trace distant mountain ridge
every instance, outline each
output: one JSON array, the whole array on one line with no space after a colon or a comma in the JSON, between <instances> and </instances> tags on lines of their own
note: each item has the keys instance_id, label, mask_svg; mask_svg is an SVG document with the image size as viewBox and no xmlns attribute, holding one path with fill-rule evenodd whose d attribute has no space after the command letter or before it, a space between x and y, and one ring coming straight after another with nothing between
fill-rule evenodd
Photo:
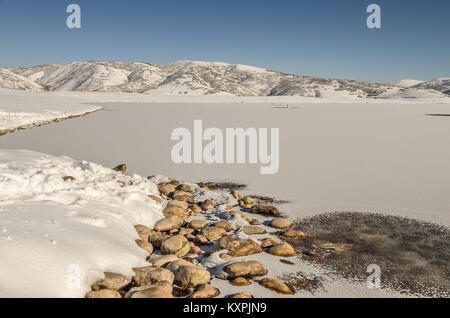
<instances>
[{"instance_id":1,"label":"distant mountain ridge","mask_svg":"<svg viewBox=\"0 0 450 318\"><path fill-rule=\"evenodd\" d=\"M161 65L139 62L104 62L98 61L72 62L64 65L52 64L35 66L30 68L17 67L7 68L0 68L0 87L27 90L125 92L155 95L208 95L231 96L293 96L316 97L355 97L364 98L377 96L384 93L394 93L399 90L406 89L403 81L391 84L383 84L337 79L330 79L288 74L245 65L216 62L203 62L187 60ZM432 90L448 94L450 89L450 79L446 78L427 82L414 82L408 86L419 89Z\"/></svg>"}]
</instances>

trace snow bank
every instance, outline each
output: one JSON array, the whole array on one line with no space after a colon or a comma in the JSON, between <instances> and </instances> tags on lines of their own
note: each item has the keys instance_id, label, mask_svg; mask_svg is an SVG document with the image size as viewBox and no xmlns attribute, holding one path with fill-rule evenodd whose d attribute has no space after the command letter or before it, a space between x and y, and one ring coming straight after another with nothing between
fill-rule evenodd
<instances>
[{"instance_id":1,"label":"snow bank","mask_svg":"<svg viewBox=\"0 0 450 318\"><path fill-rule=\"evenodd\" d=\"M137 175L127 176L93 163L75 161L67 157L56 157L29 151L16 151L0 150L0 297L81 297L88 291L91 283L102 276L105 270L130 275L132 267L149 265L145 261L146 252L139 248L134 241L138 237L133 227L137 224L145 224L151 226L162 217L161 206L147 196L158 193L156 185L147 179ZM131 180L133 185L122 187L118 180L127 182ZM73 176L75 180L63 180L63 176Z\"/></svg>"},{"instance_id":2,"label":"snow bank","mask_svg":"<svg viewBox=\"0 0 450 318\"><path fill-rule=\"evenodd\" d=\"M373 98L386 98L390 99L405 98L421 98L419 99L428 98L426 99L443 98L445 99L449 97L448 96L444 94L437 91L432 90L418 89L410 88L406 89L400 88L402 89L395 89L381 94Z\"/></svg>"},{"instance_id":3,"label":"snow bank","mask_svg":"<svg viewBox=\"0 0 450 318\"><path fill-rule=\"evenodd\" d=\"M66 118L70 116L77 116L100 109L102 107L86 105L66 97L62 98L49 93L39 92L28 92L5 89L0 88L0 131L33 125L37 125L49 122L58 119Z\"/></svg>"}]
</instances>

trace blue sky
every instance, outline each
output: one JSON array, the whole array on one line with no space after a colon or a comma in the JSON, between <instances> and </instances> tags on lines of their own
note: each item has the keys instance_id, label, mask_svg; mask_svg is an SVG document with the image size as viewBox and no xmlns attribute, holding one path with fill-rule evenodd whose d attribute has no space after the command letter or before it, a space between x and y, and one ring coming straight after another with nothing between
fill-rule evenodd
<instances>
[{"instance_id":1,"label":"blue sky","mask_svg":"<svg viewBox=\"0 0 450 318\"><path fill-rule=\"evenodd\" d=\"M0 66L30 66L49 63L65 63L76 60L99 60L142 61L161 64L183 59L214 61L247 64L294 74L384 82L405 78L428 79L450 76L450 0L421 1L415 0L239 0L159 0L108 0L0 0ZM82 11L82 29L72 31L66 27L66 6L72 3L80 4ZM366 24L366 7L372 3L380 4L382 11L382 29L367 29Z\"/></svg>"}]
</instances>

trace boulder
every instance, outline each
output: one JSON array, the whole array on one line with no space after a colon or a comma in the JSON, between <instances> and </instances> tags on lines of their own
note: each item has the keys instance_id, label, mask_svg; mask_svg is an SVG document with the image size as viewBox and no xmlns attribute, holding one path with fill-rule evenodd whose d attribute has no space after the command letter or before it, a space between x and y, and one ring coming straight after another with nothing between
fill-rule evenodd
<instances>
[{"instance_id":1,"label":"boulder","mask_svg":"<svg viewBox=\"0 0 450 318\"><path fill-rule=\"evenodd\" d=\"M184 218L174 215L172 215L164 218L156 222L154 226L154 230L161 232L170 231L170 230L178 228L182 226L184 222Z\"/></svg>"},{"instance_id":2,"label":"boulder","mask_svg":"<svg viewBox=\"0 0 450 318\"><path fill-rule=\"evenodd\" d=\"M283 218L275 218L270 222L270 226L275 228L282 229L290 229L293 224L290 220Z\"/></svg>"},{"instance_id":3,"label":"boulder","mask_svg":"<svg viewBox=\"0 0 450 318\"><path fill-rule=\"evenodd\" d=\"M225 221L219 221L212 224L212 225L219 228L223 228L225 231L229 232L231 230L232 226L231 222Z\"/></svg>"},{"instance_id":4,"label":"boulder","mask_svg":"<svg viewBox=\"0 0 450 318\"><path fill-rule=\"evenodd\" d=\"M168 196L172 193L175 192L175 186L171 184L160 184L159 186L158 184L158 189L160 192L161 193L167 196Z\"/></svg>"},{"instance_id":5,"label":"boulder","mask_svg":"<svg viewBox=\"0 0 450 318\"><path fill-rule=\"evenodd\" d=\"M202 229L200 233L200 235L204 236L207 240L211 241L222 236L228 235L225 229L219 227L211 226L212 227L207 227Z\"/></svg>"},{"instance_id":6,"label":"boulder","mask_svg":"<svg viewBox=\"0 0 450 318\"><path fill-rule=\"evenodd\" d=\"M215 207L211 200L205 200L201 205L201 207L203 210L207 210L214 209Z\"/></svg>"},{"instance_id":7,"label":"boulder","mask_svg":"<svg viewBox=\"0 0 450 318\"><path fill-rule=\"evenodd\" d=\"M132 288L125 296L127 298L173 298L172 292L173 290L172 286L169 282L165 281L161 281L156 283L148 285L141 286L136 288Z\"/></svg>"},{"instance_id":8,"label":"boulder","mask_svg":"<svg viewBox=\"0 0 450 318\"><path fill-rule=\"evenodd\" d=\"M111 290L119 290L126 287L127 286L131 283L131 277L129 277L119 274L107 272L106 271L104 279L97 281L91 285L91 290L96 291L104 289Z\"/></svg>"},{"instance_id":9,"label":"boulder","mask_svg":"<svg viewBox=\"0 0 450 318\"><path fill-rule=\"evenodd\" d=\"M235 286L246 286L251 285L251 282L245 278L243 277L238 277L231 280L230 283L231 284Z\"/></svg>"},{"instance_id":10,"label":"boulder","mask_svg":"<svg viewBox=\"0 0 450 318\"><path fill-rule=\"evenodd\" d=\"M176 195L172 197L173 199L174 200L188 202L186 203L192 204L193 202L193 197L190 195L183 195L177 194L179 195Z\"/></svg>"},{"instance_id":11,"label":"boulder","mask_svg":"<svg viewBox=\"0 0 450 318\"><path fill-rule=\"evenodd\" d=\"M265 278L260 281L261 286L272 290L278 293L287 294L294 294L294 293L291 288L286 285L285 283L280 280L271 278Z\"/></svg>"},{"instance_id":12,"label":"boulder","mask_svg":"<svg viewBox=\"0 0 450 318\"><path fill-rule=\"evenodd\" d=\"M274 216L278 217L280 214L279 210L274 206L255 205L251 208L251 213L258 214Z\"/></svg>"},{"instance_id":13,"label":"boulder","mask_svg":"<svg viewBox=\"0 0 450 318\"><path fill-rule=\"evenodd\" d=\"M157 256L153 254L150 258L146 259L153 265L157 267L162 267L167 264L172 262L178 260L178 258L177 256L172 254L170 255Z\"/></svg>"},{"instance_id":14,"label":"boulder","mask_svg":"<svg viewBox=\"0 0 450 318\"><path fill-rule=\"evenodd\" d=\"M122 298L119 292L115 290L107 289L100 289L102 290L88 292L85 296L85 298Z\"/></svg>"},{"instance_id":15,"label":"boulder","mask_svg":"<svg viewBox=\"0 0 450 318\"><path fill-rule=\"evenodd\" d=\"M231 295L227 298L253 298L253 296L251 294L247 293L237 293L232 295Z\"/></svg>"},{"instance_id":16,"label":"boulder","mask_svg":"<svg viewBox=\"0 0 450 318\"><path fill-rule=\"evenodd\" d=\"M147 226L140 224L136 225L135 224L135 229L139 236L143 241L148 241L148 239L149 235L153 232Z\"/></svg>"},{"instance_id":17,"label":"boulder","mask_svg":"<svg viewBox=\"0 0 450 318\"><path fill-rule=\"evenodd\" d=\"M164 240L168 238L168 235L163 233L159 233L159 232L154 231L149 235L148 239L149 243L151 243L152 244L154 248L159 249L161 244Z\"/></svg>"},{"instance_id":18,"label":"boulder","mask_svg":"<svg viewBox=\"0 0 450 318\"><path fill-rule=\"evenodd\" d=\"M171 237L170 237L162 242L160 247L160 251L162 255L174 254L178 257L182 257L186 255L190 252L190 245L188 241L184 236L180 235L175 235Z\"/></svg>"},{"instance_id":19,"label":"boulder","mask_svg":"<svg viewBox=\"0 0 450 318\"><path fill-rule=\"evenodd\" d=\"M149 197L155 201L159 203L162 203L162 199L160 197L153 195L148 195L148 197Z\"/></svg>"},{"instance_id":20,"label":"boulder","mask_svg":"<svg viewBox=\"0 0 450 318\"><path fill-rule=\"evenodd\" d=\"M268 253L278 256L288 257L297 255L297 254L294 248L289 244L285 242L278 244L273 246L269 248Z\"/></svg>"},{"instance_id":21,"label":"boulder","mask_svg":"<svg viewBox=\"0 0 450 318\"><path fill-rule=\"evenodd\" d=\"M177 206L184 210L186 210L188 207L188 203L186 201L174 200L176 199L169 201L169 204L168 202L167 207L173 206Z\"/></svg>"},{"instance_id":22,"label":"boulder","mask_svg":"<svg viewBox=\"0 0 450 318\"><path fill-rule=\"evenodd\" d=\"M218 249L224 249L228 250L230 255L236 257L241 256L245 256L259 253L263 252L261 246L256 242L251 239L246 239L240 238L236 236L227 236L220 239L216 245Z\"/></svg>"},{"instance_id":23,"label":"boulder","mask_svg":"<svg viewBox=\"0 0 450 318\"><path fill-rule=\"evenodd\" d=\"M179 184L176 188L176 190L185 191L187 192L192 191L190 186L186 184Z\"/></svg>"},{"instance_id":24,"label":"boulder","mask_svg":"<svg viewBox=\"0 0 450 318\"><path fill-rule=\"evenodd\" d=\"M238 191L234 190L232 193L235 199L238 200L245 198L241 195L241 193L240 195Z\"/></svg>"},{"instance_id":25,"label":"boulder","mask_svg":"<svg viewBox=\"0 0 450 318\"><path fill-rule=\"evenodd\" d=\"M244 226L243 228L243 232L248 235L266 234L266 230L258 226Z\"/></svg>"},{"instance_id":26,"label":"boulder","mask_svg":"<svg viewBox=\"0 0 450 318\"><path fill-rule=\"evenodd\" d=\"M135 240L136 244L142 249L145 250L150 256L153 252L153 247L151 243L148 243L148 242L141 239L137 239L139 240Z\"/></svg>"},{"instance_id":27,"label":"boulder","mask_svg":"<svg viewBox=\"0 0 450 318\"><path fill-rule=\"evenodd\" d=\"M196 204L192 204L190 207L191 211L194 213L201 213L203 211L201 207Z\"/></svg>"},{"instance_id":28,"label":"boulder","mask_svg":"<svg viewBox=\"0 0 450 318\"><path fill-rule=\"evenodd\" d=\"M186 210L178 206L174 205L170 206L166 206L163 210L163 214L165 217L174 216L183 217L187 217L188 214L187 214Z\"/></svg>"},{"instance_id":29,"label":"boulder","mask_svg":"<svg viewBox=\"0 0 450 318\"><path fill-rule=\"evenodd\" d=\"M133 279L137 286L141 286L150 284L162 281L166 281L173 285L174 276L171 271L164 268L152 266L147 266L149 267L132 268L135 273Z\"/></svg>"},{"instance_id":30,"label":"boulder","mask_svg":"<svg viewBox=\"0 0 450 318\"><path fill-rule=\"evenodd\" d=\"M127 167L126 164L120 164L113 168L113 170L119 172L123 174L127 173L126 172Z\"/></svg>"},{"instance_id":31,"label":"boulder","mask_svg":"<svg viewBox=\"0 0 450 318\"><path fill-rule=\"evenodd\" d=\"M275 245L279 244L278 240L277 240L273 238L265 238L267 239L263 239L261 245L262 248L270 247Z\"/></svg>"},{"instance_id":32,"label":"boulder","mask_svg":"<svg viewBox=\"0 0 450 318\"><path fill-rule=\"evenodd\" d=\"M293 230L289 230L285 232L281 235L287 238L306 238L306 234L300 231Z\"/></svg>"},{"instance_id":33,"label":"boulder","mask_svg":"<svg viewBox=\"0 0 450 318\"><path fill-rule=\"evenodd\" d=\"M267 270L260 262L256 261L241 261L225 266L223 270L227 274L229 279L233 279L238 277L242 277L247 278L258 276L263 276L267 274Z\"/></svg>"},{"instance_id":34,"label":"boulder","mask_svg":"<svg viewBox=\"0 0 450 318\"><path fill-rule=\"evenodd\" d=\"M182 259L177 259L166 264L165 268L169 270L173 273L174 273L182 266L195 266L194 264L186 260Z\"/></svg>"},{"instance_id":35,"label":"boulder","mask_svg":"<svg viewBox=\"0 0 450 318\"><path fill-rule=\"evenodd\" d=\"M215 297L219 295L219 290L216 288L215 288L209 284L202 284L196 288L194 292L189 298L211 298Z\"/></svg>"},{"instance_id":36,"label":"boulder","mask_svg":"<svg viewBox=\"0 0 450 318\"><path fill-rule=\"evenodd\" d=\"M236 215L238 215L242 218L248 222L252 222L250 221L254 220L245 213L238 211L230 211L228 214L232 217Z\"/></svg>"},{"instance_id":37,"label":"boulder","mask_svg":"<svg viewBox=\"0 0 450 318\"><path fill-rule=\"evenodd\" d=\"M196 230L200 230L204 228L204 227L210 223L209 221L203 220L192 220L189 225L190 228Z\"/></svg>"},{"instance_id":38,"label":"boulder","mask_svg":"<svg viewBox=\"0 0 450 318\"><path fill-rule=\"evenodd\" d=\"M255 203L253 199L249 197L244 197L238 201L240 206L243 208L250 209L254 204Z\"/></svg>"},{"instance_id":39,"label":"boulder","mask_svg":"<svg viewBox=\"0 0 450 318\"><path fill-rule=\"evenodd\" d=\"M208 270L203 269L191 264L192 265L182 265L174 272L175 276L175 283L183 289L192 288L204 284L209 284L211 276Z\"/></svg>"}]
</instances>

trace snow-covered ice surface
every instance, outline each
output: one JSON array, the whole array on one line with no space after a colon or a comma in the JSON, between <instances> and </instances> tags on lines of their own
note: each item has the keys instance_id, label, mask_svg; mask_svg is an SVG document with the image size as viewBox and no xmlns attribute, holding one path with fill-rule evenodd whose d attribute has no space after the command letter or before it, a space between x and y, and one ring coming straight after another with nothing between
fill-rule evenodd
<instances>
[{"instance_id":1,"label":"snow-covered ice surface","mask_svg":"<svg viewBox=\"0 0 450 318\"><path fill-rule=\"evenodd\" d=\"M134 228L135 224L147 224L151 226L162 217L161 206L147 196L158 193L156 185L139 175L127 176L93 163L75 161L67 157L55 157L29 151L16 151L0 150L0 297L81 297L88 291L92 282L102 277L103 272L108 271L131 275L131 267L149 265L145 261L146 252L140 249L134 241L138 237ZM133 186L122 187L116 180L133 181ZM75 181L64 181L63 176L73 176Z\"/></svg>"},{"instance_id":2,"label":"snow-covered ice surface","mask_svg":"<svg viewBox=\"0 0 450 318\"><path fill-rule=\"evenodd\" d=\"M0 131L33 125L37 125L49 122L58 119L80 115L100 109L98 106L90 106L86 104L82 104L71 98L66 97L62 98L49 93L41 92L30 92L0 88Z\"/></svg>"}]
</instances>

